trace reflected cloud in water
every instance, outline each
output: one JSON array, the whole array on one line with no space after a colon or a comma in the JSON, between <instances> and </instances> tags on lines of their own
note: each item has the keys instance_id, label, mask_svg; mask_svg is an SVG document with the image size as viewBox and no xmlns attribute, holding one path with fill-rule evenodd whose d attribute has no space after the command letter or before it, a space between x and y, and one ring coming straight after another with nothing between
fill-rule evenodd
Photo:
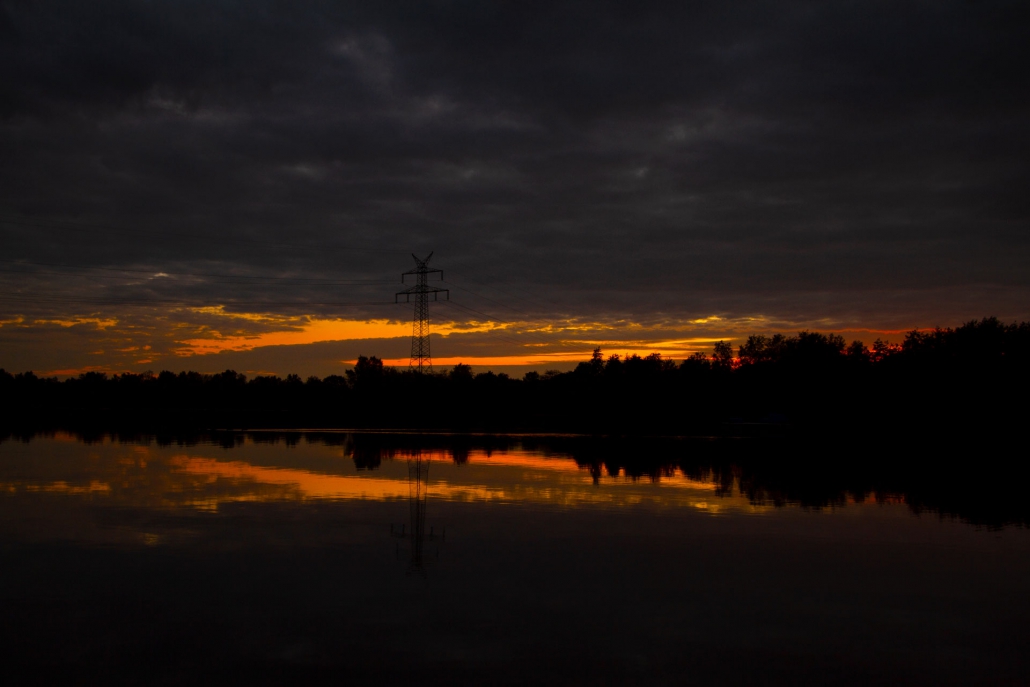
<instances>
[{"instance_id":1,"label":"reflected cloud in water","mask_svg":"<svg viewBox=\"0 0 1030 687\"><path fill-rule=\"evenodd\" d=\"M246 682L250 684L413 684L433 665L444 683L490 684L501 674L515 683L682 684L688 675L703 684L804 684L814 662L838 684L939 683L1024 675L1030 533L1016 526L994 531L919 513L928 502L968 518L1020 523L1022 502L999 511L995 502L959 501L954 512L939 506L952 491L907 490L895 471L859 471L768 460L784 447L773 443L596 440L570 437L465 437L305 433L228 433L192 438L89 438L61 434L0 443L0 609L18 637L4 664L31 667L38 683ZM727 664L740 668L739 680L725 680Z\"/></svg>"},{"instance_id":2,"label":"reflected cloud in water","mask_svg":"<svg viewBox=\"0 0 1030 687\"><path fill-rule=\"evenodd\" d=\"M715 482L686 476L677 468L666 469L662 475L644 479L622 473L599 475L569 456L547 455L540 451L515 447L499 450L471 450L467 451L390 449L364 450L347 441L340 445L291 442L288 449L246 436L229 451L215 444L200 444L183 453L177 446L133 445L110 441L81 445L68 435L60 434L27 444L7 444L6 459L0 466L0 489L15 493L45 492L104 498L105 505L216 510L222 504L247 501L303 500L395 500L409 497L409 477L404 466L412 460L435 466L425 488L432 500L468 502L482 501L571 507L592 506L619 507L647 504L662 507L688 507L712 513L736 512L754 514L768 512L772 506L754 502L741 494L739 489L726 489ZM55 460L55 447L87 448ZM83 483L73 482L77 474Z\"/></svg>"}]
</instances>

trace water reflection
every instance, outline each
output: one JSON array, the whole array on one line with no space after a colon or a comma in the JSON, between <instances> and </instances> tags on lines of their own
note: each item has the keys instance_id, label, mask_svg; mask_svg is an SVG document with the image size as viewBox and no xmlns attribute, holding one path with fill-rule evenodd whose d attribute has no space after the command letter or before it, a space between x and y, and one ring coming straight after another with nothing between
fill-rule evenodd
<instances>
[{"instance_id":1,"label":"water reflection","mask_svg":"<svg viewBox=\"0 0 1030 687\"><path fill-rule=\"evenodd\" d=\"M971 473L946 462L902 463L883 455L791 455L780 442L754 441L601 440L575 437L497 437L311 432L254 432L175 437L77 436L61 433L0 443L0 488L11 493L47 492L101 499L111 505L212 510L233 502L318 499L399 500L416 495L411 522L428 495L443 501L483 501L548 504L561 507L650 505L689 508L710 513L762 514L777 508L835 509L867 505L905 504L914 511L956 516L973 523L993 527L1030 524L1030 508L1017 475L998 480L993 472ZM427 473L431 459L438 463L431 481ZM44 451L47 461L33 458Z\"/></svg>"},{"instance_id":2,"label":"water reflection","mask_svg":"<svg viewBox=\"0 0 1030 687\"><path fill-rule=\"evenodd\" d=\"M433 437L316 433L228 433L198 437L81 437L61 434L0 443L0 607L13 640L0 644L6 674L30 673L32 684L188 683L307 684L496 684L622 684L807 684L832 680L837 684L1019 684L1027 670L1030 533L1015 527L996 532L912 514L914 509L959 495L946 481L924 481L921 492L890 471L860 471L838 454L836 463L783 459L781 445L767 443L594 441L568 437ZM1022 512L1022 503L985 509L969 498L956 500L968 520Z\"/></svg>"},{"instance_id":3,"label":"water reflection","mask_svg":"<svg viewBox=\"0 0 1030 687\"><path fill-rule=\"evenodd\" d=\"M301 441L289 434L281 444L259 435L216 444L170 445L93 442L85 453L78 453L65 435L46 442L8 446L6 467L17 468L18 479L4 482L10 491L43 490L103 494L110 504L172 508L187 507L213 511L229 503L248 501L347 499L384 501L411 498L414 509L430 495L442 501L538 503L566 507L589 505L626 506L647 503L660 506L687 506L713 512L736 511L759 513L771 507L724 489L716 498L719 486L709 480L689 478L676 468L665 470L661 478L643 479L627 474L610 474L601 479L591 468L563 455L513 445L459 450L457 454L441 448L423 450L407 445L382 445L383 438L343 437L339 442ZM54 461L55 446L68 448L68 456ZM42 462L31 458L41 451L49 457ZM434 479L429 479L429 462L435 462ZM85 483L70 482L78 474ZM0 464L0 478L6 474Z\"/></svg>"}]
</instances>

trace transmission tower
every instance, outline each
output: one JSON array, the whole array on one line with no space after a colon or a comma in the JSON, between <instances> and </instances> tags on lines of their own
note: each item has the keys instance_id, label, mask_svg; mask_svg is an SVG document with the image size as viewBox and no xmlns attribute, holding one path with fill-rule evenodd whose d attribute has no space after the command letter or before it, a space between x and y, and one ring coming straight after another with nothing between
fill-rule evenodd
<instances>
[{"instance_id":1,"label":"transmission tower","mask_svg":"<svg viewBox=\"0 0 1030 687\"><path fill-rule=\"evenodd\" d=\"M428 275L438 273L443 280L443 271L439 269L430 269L428 265L432 252L423 260L412 254L417 267L402 274L402 283L406 283L406 276L415 275L416 285L395 294L395 302L399 302L399 296L404 295L407 302L411 302L411 296L415 297L412 341L409 368L419 373L432 372L430 349L429 308L429 295L432 294L434 301L438 300L438 293L444 293L449 301L449 290L428 286Z\"/></svg>"}]
</instances>

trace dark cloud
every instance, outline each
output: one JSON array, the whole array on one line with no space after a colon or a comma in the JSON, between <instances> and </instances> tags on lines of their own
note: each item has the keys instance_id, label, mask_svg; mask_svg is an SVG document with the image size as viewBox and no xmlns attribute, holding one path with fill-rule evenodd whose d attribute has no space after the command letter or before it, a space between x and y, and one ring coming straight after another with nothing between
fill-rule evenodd
<instances>
[{"instance_id":1,"label":"dark cloud","mask_svg":"<svg viewBox=\"0 0 1030 687\"><path fill-rule=\"evenodd\" d=\"M472 292L452 294L467 305L505 317L660 320L710 315L763 316L784 323L896 326L950 324L984 314L1030 318L1028 161L1030 157L1030 7L1024 2L920 2L558 3L0 2L0 206L4 242L3 283L3 296L0 311L12 315L57 308L86 313L134 300L181 299L244 311L268 301L283 313L341 314L334 303L390 300L390 284L336 285L209 279L109 279L48 265L324 279L391 279L410 265L409 252L435 250L440 265ZM342 313L401 317L396 310L371 305Z\"/></svg>"}]
</instances>

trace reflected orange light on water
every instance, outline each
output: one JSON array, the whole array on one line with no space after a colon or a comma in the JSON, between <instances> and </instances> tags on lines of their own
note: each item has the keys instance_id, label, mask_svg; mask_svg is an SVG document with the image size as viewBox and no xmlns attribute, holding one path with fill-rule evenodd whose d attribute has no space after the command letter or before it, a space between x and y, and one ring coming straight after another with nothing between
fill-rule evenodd
<instances>
[{"instance_id":1,"label":"reflected orange light on water","mask_svg":"<svg viewBox=\"0 0 1030 687\"><path fill-rule=\"evenodd\" d=\"M408 496L406 484L397 480L330 475L295 469L261 467L238 461L225 462L209 458L180 455L172 458L169 463L179 470L195 476L205 476L212 480L221 479L236 481L251 481L266 484L294 487L297 495L304 498L363 498L376 499L399 498Z\"/></svg>"},{"instance_id":2,"label":"reflected orange light on water","mask_svg":"<svg viewBox=\"0 0 1030 687\"><path fill-rule=\"evenodd\" d=\"M248 500L280 500L285 497L304 499L344 499L381 500L409 498L408 484L406 480L359 476L333 475L295 469L261 467L238 461L226 462L204 457L183 456L172 457L170 463L179 470L194 476L204 476L213 480L222 479L238 482L249 482L290 487L287 493L263 493L259 495L248 495ZM438 481L430 483L430 495L434 498L449 500L493 500L506 497L503 489L477 485L459 485ZM228 500L241 500L237 494Z\"/></svg>"},{"instance_id":3,"label":"reflected orange light on water","mask_svg":"<svg viewBox=\"0 0 1030 687\"><path fill-rule=\"evenodd\" d=\"M469 461L477 465L489 465L526 468L533 470L577 474L585 481L593 480L578 464L571 460L524 453L493 452L488 455L484 452L470 452ZM703 491L714 491L718 488L715 483L690 479L677 470L673 474L661 476L659 484L665 487L688 488ZM606 480L606 484L615 485L622 483L635 483L632 479L624 478L620 480Z\"/></svg>"},{"instance_id":4,"label":"reflected orange light on water","mask_svg":"<svg viewBox=\"0 0 1030 687\"><path fill-rule=\"evenodd\" d=\"M478 465L492 465L499 466L520 467L538 470L572 473L581 473L582 469L573 460L550 458L542 455L502 452L492 452L488 454L484 451L471 451L469 455L469 462Z\"/></svg>"},{"instance_id":5,"label":"reflected orange light on water","mask_svg":"<svg viewBox=\"0 0 1030 687\"><path fill-rule=\"evenodd\" d=\"M4 490L12 492L22 491L31 493L33 492L56 493L75 495L109 494L112 490L110 484L96 480L92 480L87 485L76 485L63 481L39 484L10 484L4 485Z\"/></svg>"},{"instance_id":6,"label":"reflected orange light on water","mask_svg":"<svg viewBox=\"0 0 1030 687\"><path fill-rule=\"evenodd\" d=\"M716 485L689 479L677 474L662 478L659 483L609 478L599 484L584 470L571 461L510 453L496 453L489 456L472 454L471 466L488 468L489 474L478 470L467 482L460 467L441 461L430 471L429 496L434 500L533 502L569 506L580 504L632 505L641 503L686 505L712 512L727 509L761 512L767 507L748 503L745 499L726 497L718 504L710 503ZM195 507L216 509L219 502L295 499L379 500L404 499L410 495L407 480L368 476L336 475L298 469L257 466L241 461L223 461L201 456L176 455L168 461L172 468L193 478L200 477L210 484L223 479L235 488L222 496L212 492L188 502ZM244 487L248 484L284 487L276 490L260 489L249 491ZM485 477L490 483L476 481Z\"/></svg>"},{"instance_id":7,"label":"reflected orange light on water","mask_svg":"<svg viewBox=\"0 0 1030 687\"><path fill-rule=\"evenodd\" d=\"M317 501L401 501L410 497L406 462L417 454L407 448L380 454L381 465L372 471L358 468L351 445L335 446L301 443L288 449L247 439L229 457L218 447L199 445L193 448L127 445L105 440L80 449L72 436L61 433L48 439L48 460L8 465L7 479L0 481L0 492L75 497L107 504L140 508L218 510L221 505L237 502ZM737 484L720 485L716 481L689 477L678 467L668 467L655 476L600 473L564 454L552 454L517 448L497 450L472 449L456 464L454 451L435 448L418 453L428 464L428 495L433 501L518 503L565 507L595 506L604 507L645 506L687 508L707 513L765 514L777 509L771 501L760 497L753 503ZM903 498L849 498L839 505L861 512L874 505L903 504Z\"/></svg>"}]
</instances>

